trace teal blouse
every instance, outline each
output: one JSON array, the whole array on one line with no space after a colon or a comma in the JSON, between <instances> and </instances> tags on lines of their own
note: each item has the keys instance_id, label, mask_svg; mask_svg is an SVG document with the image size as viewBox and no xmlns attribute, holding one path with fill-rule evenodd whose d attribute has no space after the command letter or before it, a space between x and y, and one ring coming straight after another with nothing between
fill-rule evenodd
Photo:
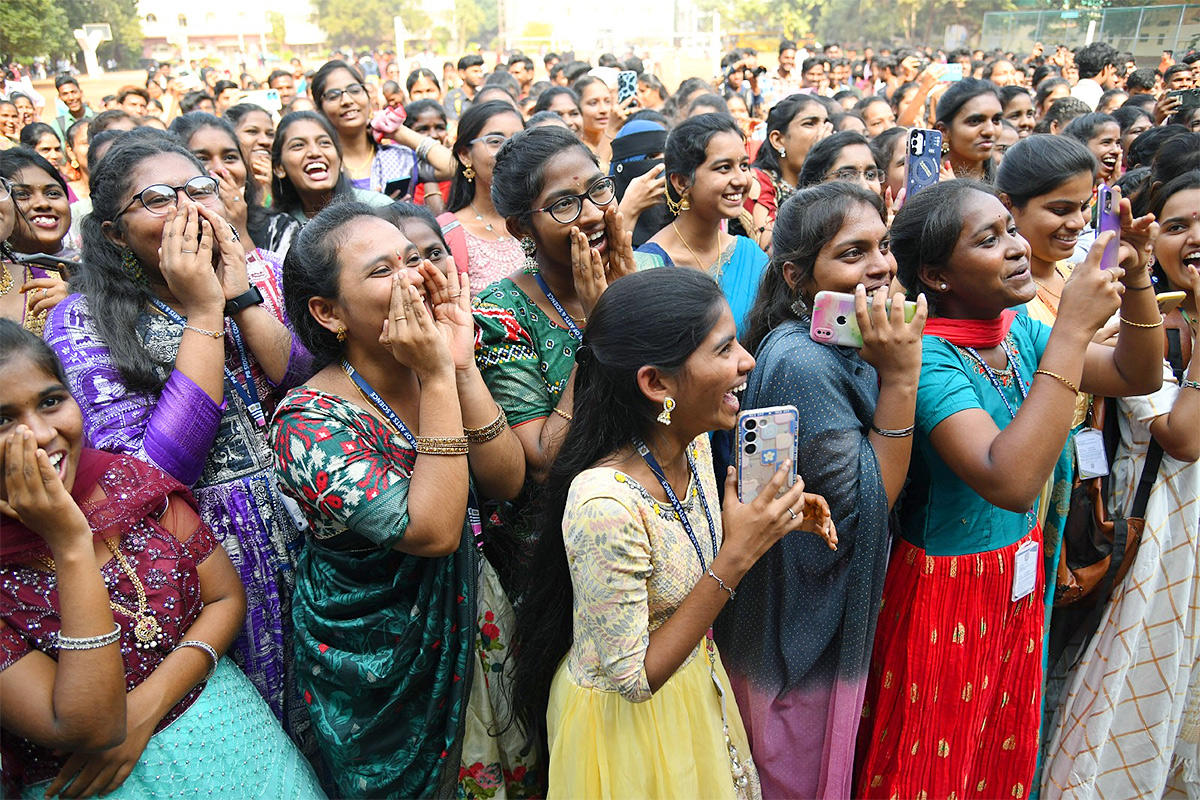
<instances>
[{"instance_id":1,"label":"teal blouse","mask_svg":"<svg viewBox=\"0 0 1200 800\"><path fill-rule=\"evenodd\" d=\"M1013 420L1010 411L983 370L971 358L942 338L926 336L923 343L923 358L916 403L916 429L909 484L901 513L901 532L905 539L934 556L951 556L985 552L1003 548L1023 538L1033 526L1028 514L1008 511L988 503L955 474L933 449L929 437L935 427L949 417L964 410L980 408L987 412L1001 430ZM1024 315L1015 317L1007 341L1020 363L1019 377L1028 388L1046 346L1051 328ZM1009 404L1016 410L1022 402L1010 368L996 373Z\"/></svg>"}]
</instances>

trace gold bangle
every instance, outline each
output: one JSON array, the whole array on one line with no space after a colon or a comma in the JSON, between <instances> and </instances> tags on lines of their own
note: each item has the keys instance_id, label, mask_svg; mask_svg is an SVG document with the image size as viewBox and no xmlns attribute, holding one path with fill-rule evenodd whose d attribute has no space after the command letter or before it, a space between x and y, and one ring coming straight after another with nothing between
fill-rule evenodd
<instances>
[{"instance_id":1,"label":"gold bangle","mask_svg":"<svg viewBox=\"0 0 1200 800\"><path fill-rule=\"evenodd\" d=\"M467 455L469 451L469 445L467 436L458 437L417 437L417 443L416 450L418 454L437 455Z\"/></svg>"},{"instance_id":2,"label":"gold bangle","mask_svg":"<svg viewBox=\"0 0 1200 800\"><path fill-rule=\"evenodd\" d=\"M487 425L480 428L465 428L464 432L468 441L472 443L484 443L492 440L500 436L507 426L507 418L504 409L497 404L498 413L495 419Z\"/></svg>"},{"instance_id":3,"label":"gold bangle","mask_svg":"<svg viewBox=\"0 0 1200 800\"><path fill-rule=\"evenodd\" d=\"M1122 316L1119 317L1120 322L1137 328L1143 328L1147 329L1159 327L1164 323L1161 314L1159 320L1153 323L1143 323L1132 321Z\"/></svg>"},{"instance_id":4,"label":"gold bangle","mask_svg":"<svg viewBox=\"0 0 1200 800\"><path fill-rule=\"evenodd\" d=\"M565 420L569 422L573 420L573 415L568 412L563 410L556 406L553 408L553 412L561 417Z\"/></svg>"},{"instance_id":5,"label":"gold bangle","mask_svg":"<svg viewBox=\"0 0 1200 800\"><path fill-rule=\"evenodd\" d=\"M1053 378L1059 381L1071 390L1075 394L1079 394L1079 388L1070 380L1063 376L1045 369L1036 369L1034 375L1042 374Z\"/></svg>"}]
</instances>

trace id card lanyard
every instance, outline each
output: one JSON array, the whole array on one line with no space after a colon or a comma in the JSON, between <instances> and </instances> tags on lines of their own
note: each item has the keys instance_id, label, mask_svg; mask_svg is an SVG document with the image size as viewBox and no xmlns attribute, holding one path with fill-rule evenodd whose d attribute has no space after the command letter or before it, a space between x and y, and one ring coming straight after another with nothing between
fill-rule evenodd
<instances>
[{"instance_id":1,"label":"id card lanyard","mask_svg":"<svg viewBox=\"0 0 1200 800\"><path fill-rule=\"evenodd\" d=\"M343 370L359 389L367 400L385 417L392 426L406 441L415 452L417 448L417 439L400 417L366 380L344 358L340 364ZM476 547L482 552L484 542L482 528L480 506L473 487L468 485L467 515Z\"/></svg>"},{"instance_id":2,"label":"id card lanyard","mask_svg":"<svg viewBox=\"0 0 1200 800\"><path fill-rule=\"evenodd\" d=\"M228 367L224 366L224 373L227 380L246 406L257 427L265 427L267 422L258 391L250 366L249 357L242 334L234 321L229 319L228 324L240 362L244 386ZM182 327L188 321L172 308L157 298L151 298L152 304L166 317Z\"/></svg>"},{"instance_id":3,"label":"id card lanyard","mask_svg":"<svg viewBox=\"0 0 1200 800\"><path fill-rule=\"evenodd\" d=\"M573 319L553 293L544 279L539 273L534 273L534 277L539 286L546 298L563 320L569 332L578 342L582 342L583 333Z\"/></svg>"}]
</instances>

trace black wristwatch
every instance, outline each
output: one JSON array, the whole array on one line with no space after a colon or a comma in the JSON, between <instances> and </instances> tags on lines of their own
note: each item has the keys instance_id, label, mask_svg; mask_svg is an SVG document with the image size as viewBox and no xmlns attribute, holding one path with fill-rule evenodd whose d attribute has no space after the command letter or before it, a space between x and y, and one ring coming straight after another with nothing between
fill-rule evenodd
<instances>
[{"instance_id":1,"label":"black wristwatch","mask_svg":"<svg viewBox=\"0 0 1200 800\"><path fill-rule=\"evenodd\" d=\"M250 306L263 304L264 299L259 289L252 286L249 290L227 301L224 307L224 317L231 317Z\"/></svg>"}]
</instances>

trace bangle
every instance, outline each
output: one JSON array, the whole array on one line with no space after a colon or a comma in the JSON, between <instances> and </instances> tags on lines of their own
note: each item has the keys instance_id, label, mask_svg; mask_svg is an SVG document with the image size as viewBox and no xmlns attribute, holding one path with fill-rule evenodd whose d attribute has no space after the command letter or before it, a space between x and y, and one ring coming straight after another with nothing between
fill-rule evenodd
<instances>
[{"instance_id":1,"label":"bangle","mask_svg":"<svg viewBox=\"0 0 1200 800\"><path fill-rule=\"evenodd\" d=\"M173 651L185 647L193 647L204 651L211 659L212 665L203 679L205 682L209 680L215 672L219 658L218 654L212 646L205 642L197 640L186 639L179 642L173 649Z\"/></svg>"},{"instance_id":2,"label":"bangle","mask_svg":"<svg viewBox=\"0 0 1200 800\"><path fill-rule=\"evenodd\" d=\"M1122 316L1119 317L1120 322L1136 328L1142 328L1147 329L1159 327L1164 323L1161 314L1159 320L1153 323L1143 323L1132 321Z\"/></svg>"},{"instance_id":3,"label":"bangle","mask_svg":"<svg viewBox=\"0 0 1200 800\"><path fill-rule=\"evenodd\" d=\"M444 195L439 191L426 191L424 195L426 198L433 197L441 197Z\"/></svg>"},{"instance_id":4,"label":"bangle","mask_svg":"<svg viewBox=\"0 0 1200 800\"><path fill-rule=\"evenodd\" d=\"M184 329L193 331L218 340L224 336L224 331L212 331L196 327L185 323L183 326Z\"/></svg>"},{"instance_id":5,"label":"bangle","mask_svg":"<svg viewBox=\"0 0 1200 800\"><path fill-rule=\"evenodd\" d=\"M882 429L874 425L871 426L871 430L880 435L889 438L904 438L913 435L915 428L915 424L902 429Z\"/></svg>"},{"instance_id":6,"label":"bangle","mask_svg":"<svg viewBox=\"0 0 1200 800\"><path fill-rule=\"evenodd\" d=\"M1043 369L1037 369L1034 373L1035 376L1039 374L1051 377L1059 381L1072 391L1073 393L1078 394L1079 390L1078 386L1062 375Z\"/></svg>"},{"instance_id":7,"label":"bangle","mask_svg":"<svg viewBox=\"0 0 1200 800\"><path fill-rule=\"evenodd\" d=\"M565 420L569 422L573 420L573 416L571 413L563 410L557 406L553 408L553 412L561 417Z\"/></svg>"},{"instance_id":8,"label":"bangle","mask_svg":"<svg viewBox=\"0 0 1200 800\"><path fill-rule=\"evenodd\" d=\"M728 592L731 601L736 598L736 591L732 588L728 586L709 568L707 570L707 575L713 578L719 584L720 588Z\"/></svg>"},{"instance_id":9,"label":"bangle","mask_svg":"<svg viewBox=\"0 0 1200 800\"><path fill-rule=\"evenodd\" d=\"M1200 389L1200 381L1185 379L1183 379L1180 384L1180 388Z\"/></svg>"},{"instance_id":10,"label":"bangle","mask_svg":"<svg viewBox=\"0 0 1200 800\"><path fill-rule=\"evenodd\" d=\"M467 435L457 437L417 437L416 453L420 454L437 455L467 455L469 451L469 443Z\"/></svg>"},{"instance_id":11,"label":"bangle","mask_svg":"<svg viewBox=\"0 0 1200 800\"><path fill-rule=\"evenodd\" d=\"M429 152L437 143L431 136L425 136L419 144L416 151L417 158L424 161Z\"/></svg>"},{"instance_id":12,"label":"bangle","mask_svg":"<svg viewBox=\"0 0 1200 800\"><path fill-rule=\"evenodd\" d=\"M487 425L479 428L465 428L464 432L468 441L472 443L485 443L498 437L507 426L507 418L503 408L497 404L498 413L495 419Z\"/></svg>"},{"instance_id":13,"label":"bangle","mask_svg":"<svg viewBox=\"0 0 1200 800\"><path fill-rule=\"evenodd\" d=\"M98 649L117 642L121 634L120 623L114 623L114 629L108 633L90 637L71 637L59 634L57 638L57 646L60 651L74 651Z\"/></svg>"}]
</instances>

